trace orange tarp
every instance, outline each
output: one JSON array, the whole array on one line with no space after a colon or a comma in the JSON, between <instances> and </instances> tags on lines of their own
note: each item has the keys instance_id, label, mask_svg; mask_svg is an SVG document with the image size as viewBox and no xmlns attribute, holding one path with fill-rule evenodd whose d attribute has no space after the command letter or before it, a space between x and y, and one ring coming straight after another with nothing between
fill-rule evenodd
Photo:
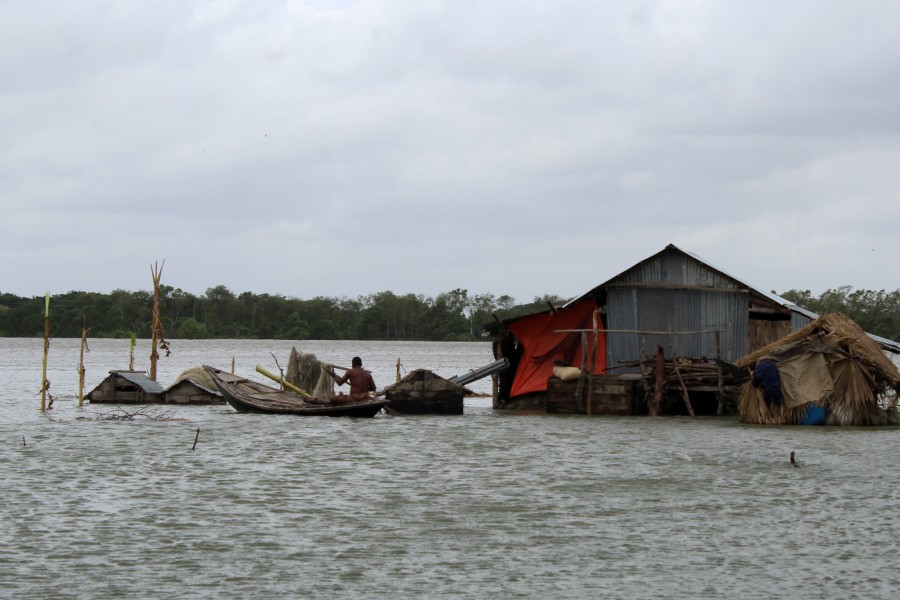
<instances>
[{"instance_id":1,"label":"orange tarp","mask_svg":"<svg viewBox=\"0 0 900 600\"><path fill-rule=\"evenodd\" d=\"M596 306L593 300L589 299L562 309L555 313L551 312L532 315L518 320L509 325L509 329L519 341L523 350L510 393L511 397L533 392L547 391L547 381L552 375L554 361L560 360L581 368L582 358L581 332L559 332L559 330L589 329L593 327L592 315ZM595 356L594 374L604 374L606 367L606 351L605 334L601 332L598 337L597 350ZM588 359L586 364L590 365L594 334L588 331ZM602 320L597 327L603 329Z\"/></svg>"}]
</instances>

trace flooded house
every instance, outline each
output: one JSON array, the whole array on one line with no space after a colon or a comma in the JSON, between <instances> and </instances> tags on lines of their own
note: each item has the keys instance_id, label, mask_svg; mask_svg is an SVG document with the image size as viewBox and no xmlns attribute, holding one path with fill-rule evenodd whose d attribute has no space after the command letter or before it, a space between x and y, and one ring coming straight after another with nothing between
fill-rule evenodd
<instances>
[{"instance_id":1,"label":"flooded house","mask_svg":"<svg viewBox=\"0 0 900 600\"><path fill-rule=\"evenodd\" d=\"M163 387L157 382L147 376L146 372L129 370L111 370L106 378L86 395L85 399L92 403L119 404L156 404L165 402Z\"/></svg>"},{"instance_id":2,"label":"flooded house","mask_svg":"<svg viewBox=\"0 0 900 600\"><path fill-rule=\"evenodd\" d=\"M164 402L168 404L198 405L223 403L224 399L210 375L201 367L194 367L183 372L168 386L163 390Z\"/></svg>"},{"instance_id":3,"label":"flooded house","mask_svg":"<svg viewBox=\"0 0 900 600\"><path fill-rule=\"evenodd\" d=\"M697 256L672 244L560 307L550 307L546 311L498 321L485 327L493 334L494 358L507 357L511 367L497 374L493 403L495 409L520 409L593 414L722 414L736 412L740 386L749 376L749 370L735 366L736 361L808 325L819 316L723 271Z\"/></svg>"},{"instance_id":4,"label":"flooded house","mask_svg":"<svg viewBox=\"0 0 900 600\"><path fill-rule=\"evenodd\" d=\"M385 409L390 413L409 415L424 414L464 415L464 398L468 392L464 386L453 381L440 376L427 369L416 369L409 373L398 382L384 388L386 398L389 402Z\"/></svg>"}]
</instances>

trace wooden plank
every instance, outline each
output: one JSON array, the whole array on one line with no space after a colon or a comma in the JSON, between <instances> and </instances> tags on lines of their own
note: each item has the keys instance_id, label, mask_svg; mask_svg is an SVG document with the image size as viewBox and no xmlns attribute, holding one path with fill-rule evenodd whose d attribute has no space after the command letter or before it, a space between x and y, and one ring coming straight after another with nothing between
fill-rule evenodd
<instances>
[{"instance_id":1,"label":"wooden plank","mask_svg":"<svg viewBox=\"0 0 900 600\"><path fill-rule=\"evenodd\" d=\"M677 358L673 339L670 335L669 340L671 349L674 372L678 379L683 395L683 399L690 416L695 416L690 400L688 392L678 367Z\"/></svg>"}]
</instances>

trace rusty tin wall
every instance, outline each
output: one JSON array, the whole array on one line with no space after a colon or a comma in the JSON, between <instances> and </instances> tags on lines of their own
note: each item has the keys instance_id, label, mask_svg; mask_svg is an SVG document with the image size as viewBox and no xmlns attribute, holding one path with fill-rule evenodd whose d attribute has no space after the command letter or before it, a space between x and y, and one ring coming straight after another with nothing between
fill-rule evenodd
<instances>
[{"instance_id":1,"label":"rusty tin wall","mask_svg":"<svg viewBox=\"0 0 900 600\"><path fill-rule=\"evenodd\" d=\"M654 355L660 345L670 359L672 345L679 356L716 358L716 341L714 333L679 334L674 332L720 331L720 352L723 359L733 361L745 355L747 350L749 290L689 257L678 254L667 254L639 265L623 274L607 286L607 304L606 327L613 330L652 331L673 332L671 343L668 335L649 334L644 336L645 358ZM641 335L629 333L607 333L608 366L612 367L622 362L638 360L641 356ZM613 373L632 372L636 369L617 369Z\"/></svg>"}]
</instances>

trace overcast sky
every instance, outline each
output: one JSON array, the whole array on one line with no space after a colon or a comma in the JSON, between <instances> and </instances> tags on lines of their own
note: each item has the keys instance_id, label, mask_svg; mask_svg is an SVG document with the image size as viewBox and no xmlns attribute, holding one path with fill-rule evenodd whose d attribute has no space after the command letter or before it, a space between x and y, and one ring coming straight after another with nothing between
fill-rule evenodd
<instances>
[{"instance_id":1,"label":"overcast sky","mask_svg":"<svg viewBox=\"0 0 900 600\"><path fill-rule=\"evenodd\" d=\"M893 1L698 1L166 0L147 2L29 0L0 3L0 292L31 296L72 291L151 290L150 265L165 262L161 283L200 295L212 286L302 298L360 296L387 290L431 296L458 288L528 301L539 295L577 296L673 243L751 285L767 290L809 289L816 294L837 286L893 291L900 287L900 3Z\"/></svg>"}]
</instances>

